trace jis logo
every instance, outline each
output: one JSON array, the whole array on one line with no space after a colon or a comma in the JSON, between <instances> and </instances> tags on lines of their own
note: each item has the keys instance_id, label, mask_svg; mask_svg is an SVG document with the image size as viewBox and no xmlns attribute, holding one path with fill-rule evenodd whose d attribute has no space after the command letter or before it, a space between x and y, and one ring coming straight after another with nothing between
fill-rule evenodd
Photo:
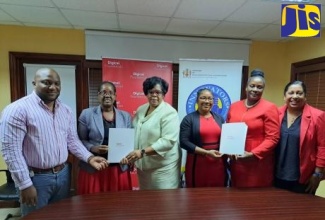
<instances>
[{"instance_id":1,"label":"jis logo","mask_svg":"<svg viewBox=\"0 0 325 220\"><path fill-rule=\"evenodd\" d=\"M212 84L206 84L198 87L193 90L190 94L187 100L186 105L186 113L188 114L197 110L198 107L196 102L197 98L197 92L201 89L205 89L203 88L209 89L213 92L214 100L214 104L212 108L212 111L216 113L221 115L225 120L231 103L231 100L229 96L226 91L222 88L216 85Z\"/></svg>"},{"instance_id":2,"label":"jis logo","mask_svg":"<svg viewBox=\"0 0 325 220\"><path fill-rule=\"evenodd\" d=\"M281 15L281 37L320 37L321 23L321 4L282 4Z\"/></svg>"}]
</instances>

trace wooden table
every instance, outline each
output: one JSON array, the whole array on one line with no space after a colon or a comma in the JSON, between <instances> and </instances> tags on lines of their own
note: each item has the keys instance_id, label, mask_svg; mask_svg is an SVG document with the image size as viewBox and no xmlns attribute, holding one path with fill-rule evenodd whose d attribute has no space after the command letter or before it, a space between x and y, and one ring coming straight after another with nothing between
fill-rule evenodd
<instances>
[{"instance_id":1,"label":"wooden table","mask_svg":"<svg viewBox=\"0 0 325 220\"><path fill-rule=\"evenodd\" d=\"M188 189L167 190L153 191L130 191L103 193L79 196L72 197L50 205L30 214L22 219L54 220L85 219L152 219L156 220L161 219L259 219L302 219L306 220L315 219L325 219L325 199L316 196L304 194L298 194L274 188L260 189L209 188L190 188Z\"/></svg>"}]
</instances>

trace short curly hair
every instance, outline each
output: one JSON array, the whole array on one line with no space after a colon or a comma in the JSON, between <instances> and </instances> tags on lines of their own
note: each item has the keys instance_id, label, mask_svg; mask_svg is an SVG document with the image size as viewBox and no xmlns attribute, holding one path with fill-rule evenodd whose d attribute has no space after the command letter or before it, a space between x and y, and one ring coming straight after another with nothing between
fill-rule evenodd
<instances>
[{"instance_id":1,"label":"short curly hair","mask_svg":"<svg viewBox=\"0 0 325 220\"><path fill-rule=\"evenodd\" d=\"M143 82L143 91L145 95L148 95L149 91L154 88L157 84L161 86L163 95L164 95L168 92L169 84L163 79L159 77L155 76L148 78Z\"/></svg>"}]
</instances>

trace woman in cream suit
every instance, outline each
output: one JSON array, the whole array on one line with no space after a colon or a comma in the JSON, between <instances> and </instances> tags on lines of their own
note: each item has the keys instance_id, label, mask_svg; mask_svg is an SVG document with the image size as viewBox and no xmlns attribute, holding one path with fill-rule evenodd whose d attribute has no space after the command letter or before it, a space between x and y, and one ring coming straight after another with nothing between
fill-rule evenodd
<instances>
[{"instance_id":1,"label":"woman in cream suit","mask_svg":"<svg viewBox=\"0 0 325 220\"><path fill-rule=\"evenodd\" d=\"M92 153L107 158L108 144L109 128L131 128L131 118L130 114L114 107L116 99L116 89L113 83L105 81L99 86L98 95L100 106L88 108L82 111L78 121L78 134L80 139L86 148ZM108 168L101 171L97 171L84 162L80 162L80 169L78 179L78 194L85 194L109 191L132 190L130 173L124 165L124 167L117 163L110 163Z\"/></svg>"},{"instance_id":2,"label":"woman in cream suit","mask_svg":"<svg viewBox=\"0 0 325 220\"><path fill-rule=\"evenodd\" d=\"M147 96L148 102L138 108L135 117L133 121L133 125L135 129L135 150L129 153L122 161L122 163L136 164L140 188L141 189L173 189L179 187L180 177L180 163L181 153L178 142L179 132L179 118L175 109L164 101L164 97L168 90L168 84L164 79L157 77L146 78L143 84L143 90L145 95Z\"/></svg>"}]
</instances>

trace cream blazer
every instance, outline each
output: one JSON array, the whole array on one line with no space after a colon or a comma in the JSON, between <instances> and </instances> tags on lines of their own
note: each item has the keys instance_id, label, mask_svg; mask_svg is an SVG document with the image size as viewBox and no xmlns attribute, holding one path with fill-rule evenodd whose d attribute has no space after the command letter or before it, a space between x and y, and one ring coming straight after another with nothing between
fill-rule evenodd
<instances>
[{"instance_id":1,"label":"cream blazer","mask_svg":"<svg viewBox=\"0 0 325 220\"><path fill-rule=\"evenodd\" d=\"M133 125L135 129L135 149L142 149L151 146L156 151L158 155L146 156L136 162L137 168L143 171L162 168L162 170L166 169L175 168L176 164L179 164L181 157L181 153L178 140L179 136L179 119L177 111L167 103L163 101L152 113L145 117L145 115L149 107L148 103L143 105L138 108L135 117L133 121Z\"/></svg>"}]
</instances>

